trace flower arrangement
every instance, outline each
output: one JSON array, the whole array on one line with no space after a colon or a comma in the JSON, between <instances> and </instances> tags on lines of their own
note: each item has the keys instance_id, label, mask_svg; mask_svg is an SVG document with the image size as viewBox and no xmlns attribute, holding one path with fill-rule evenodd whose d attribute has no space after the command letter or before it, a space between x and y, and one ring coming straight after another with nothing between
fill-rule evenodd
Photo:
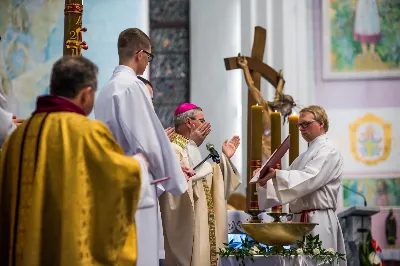
<instances>
[{"instance_id":1,"label":"flower arrangement","mask_svg":"<svg viewBox=\"0 0 400 266\"><path fill-rule=\"evenodd\" d=\"M266 257L271 256L296 257L301 255L308 256L319 262L329 264L335 261L339 262L339 260L345 260L345 254L338 253L332 248L326 249L322 248L322 241L319 240L319 235L314 236L310 235L304 237L302 241L297 241L296 246L289 249L284 249L279 246L263 246L251 239L247 236L241 240L241 248L236 248L232 247L233 239L228 243L224 243L225 248L220 248L218 253L222 257L235 256L240 266L245 266L245 259L247 258L253 262L254 262L254 255L261 255Z\"/></svg>"},{"instance_id":2,"label":"flower arrangement","mask_svg":"<svg viewBox=\"0 0 400 266\"><path fill-rule=\"evenodd\" d=\"M376 240L372 239L372 236L370 230L367 235L365 243L360 243L359 248L359 255L360 265L367 266L374 266L378 265L381 266L383 265L381 260L377 254L378 252L382 252L382 251L379 245Z\"/></svg>"}]
</instances>

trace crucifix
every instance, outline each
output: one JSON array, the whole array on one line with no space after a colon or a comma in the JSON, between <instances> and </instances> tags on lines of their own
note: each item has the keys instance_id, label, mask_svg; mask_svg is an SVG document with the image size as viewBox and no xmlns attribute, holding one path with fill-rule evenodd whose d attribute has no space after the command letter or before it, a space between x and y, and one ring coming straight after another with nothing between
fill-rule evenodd
<instances>
[{"instance_id":1,"label":"crucifix","mask_svg":"<svg viewBox=\"0 0 400 266\"><path fill-rule=\"evenodd\" d=\"M261 148L252 146L252 134L250 134L252 127L251 121L252 107L258 103L263 106L264 112L264 130L259 137L263 139L263 146L269 145L270 141L270 136L263 133L270 129L269 126L269 114L275 103L284 102L284 98L288 96L282 93L284 84L285 82L282 75L282 71L278 72L263 62L264 51L266 44L266 29L259 26L255 27L255 31L251 57L232 57L224 59L226 70L231 70L243 68L245 71L245 79L249 86L248 97L248 102L247 106L248 110L247 129L247 180L246 201L248 210L258 210L258 199L256 189L256 184L248 184L253 175L253 171L261 166L262 153L266 153L264 152L254 153L254 150ZM260 92L261 76L276 88L276 92L274 102L270 103L264 100ZM291 99L293 107L295 105L293 99ZM274 150L269 150L267 156ZM250 71L248 76L246 70Z\"/></svg>"},{"instance_id":2,"label":"crucifix","mask_svg":"<svg viewBox=\"0 0 400 266\"><path fill-rule=\"evenodd\" d=\"M84 0L65 0L64 19L64 36L63 55L78 55L78 56L82 55L81 49L87 50L88 48L85 41L82 41L82 32L86 32L87 30L86 28L82 28L83 1Z\"/></svg>"}]
</instances>

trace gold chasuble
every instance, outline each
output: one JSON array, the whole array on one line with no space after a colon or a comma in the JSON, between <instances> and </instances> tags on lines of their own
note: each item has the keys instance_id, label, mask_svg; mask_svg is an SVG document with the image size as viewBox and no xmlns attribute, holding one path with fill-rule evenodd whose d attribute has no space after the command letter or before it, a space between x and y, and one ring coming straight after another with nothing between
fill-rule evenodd
<instances>
[{"instance_id":1,"label":"gold chasuble","mask_svg":"<svg viewBox=\"0 0 400 266\"><path fill-rule=\"evenodd\" d=\"M196 169L196 175L190 179L188 183L189 187L187 192L179 196L175 196L165 191L159 198L160 207L162 218L164 234L165 262L165 266L218 266L218 248L223 248L228 236L227 225L227 211L226 202L228 197L239 187L241 180L238 172L229 159L222 155L220 164L211 163L206 162L200 168ZM184 138L183 136L176 134L176 137L172 144L174 150L179 159L186 166L192 168L201 160L200 153L195 143Z\"/></svg>"},{"instance_id":2,"label":"gold chasuble","mask_svg":"<svg viewBox=\"0 0 400 266\"><path fill-rule=\"evenodd\" d=\"M136 265L136 236L134 214L138 204L141 180L140 163L134 159L123 155L123 151L113 138L107 127L99 121L91 120L84 116L77 106L66 100L55 96L45 96L38 99L38 107L33 116L16 129L6 142L1 153L0 174L0 266L61 266Z\"/></svg>"}]
</instances>

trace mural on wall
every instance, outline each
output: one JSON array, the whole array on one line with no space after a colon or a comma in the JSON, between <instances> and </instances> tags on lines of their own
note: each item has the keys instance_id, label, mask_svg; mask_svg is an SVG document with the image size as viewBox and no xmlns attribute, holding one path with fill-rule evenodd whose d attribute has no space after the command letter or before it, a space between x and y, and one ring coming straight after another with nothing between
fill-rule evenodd
<instances>
[{"instance_id":1,"label":"mural on wall","mask_svg":"<svg viewBox=\"0 0 400 266\"><path fill-rule=\"evenodd\" d=\"M363 79L393 77L400 77L400 1L386 0L331 0L327 1L323 1L323 45L324 53L323 57L324 67L324 79L363 78Z\"/></svg>"},{"instance_id":2,"label":"mural on wall","mask_svg":"<svg viewBox=\"0 0 400 266\"><path fill-rule=\"evenodd\" d=\"M400 176L400 125L398 122L398 115L400 108L359 108L355 109L333 109L327 110L329 115L330 127L328 133L329 137L340 150L344 160L344 176L351 178L363 178L367 177L376 178L386 178Z\"/></svg>"},{"instance_id":3,"label":"mural on wall","mask_svg":"<svg viewBox=\"0 0 400 266\"><path fill-rule=\"evenodd\" d=\"M32 111L35 105L35 101L37 96L48 92L49 74L52 63L62 55L63 27L63 11L64 1L44 0L33 0L29 1L13 0L7 0L1 2L0 15L0 34L2 38L0 45L0 92L7 100L7 108L13 113L21 117L27 117Z\"/></svg>"},{"instance_id":4,"label":"mural on wall","mask_svg":"<svg viewBox=\"0 0 400 266\"><path fill-rule=\"evenodd\" d=\"M359 206L364 206L364 201L362 197L352 191L356 191L362 194L366 197L368 206L400 206L400 178L387 178L383 179L363 178L350 179L344 178L342 184L350 189L343 188L343 203L344 207Z\"/></svg>"},{"instance_id":5,"label":"mural on wall","mask_svg":"<svg viewBox=\"0 0 400 266\"><path fill-rule=\"evenodd\" d=\"M53 63L62 56L63 48L64 18L64 0L0 0L0 35L2 39L0 43L0 93L6 96L8 103L4 107L19 117L28 117L34 109L37 96L48 93L48 88L51 68ZM99 68L98 81L98 92L110 78L114 69L118 65L117 42L118 36L121 31L130 27L138 27L148 34L148 1L142 0L119 0L110 10L110 0L84 0L83 24L88 30L85 34L85 40L89 45L89 50L83 51L83 55L97 64ZM104 18L108 18L107 23L104 23Z\"/></svg>"}]
</instances>

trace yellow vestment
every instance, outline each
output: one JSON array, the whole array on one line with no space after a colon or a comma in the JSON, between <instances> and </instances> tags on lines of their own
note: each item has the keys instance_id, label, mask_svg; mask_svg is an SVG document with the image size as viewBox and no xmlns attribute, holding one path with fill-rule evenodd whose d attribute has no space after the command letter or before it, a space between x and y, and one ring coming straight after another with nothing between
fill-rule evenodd
<instances>
[{"instance_id":1,"label":"yellow vestment","mask_svg":"<svg viewBox=\"0 0 400 266\"><path fill-rule=\"evenodd\" d=\"M73 112L54 112L50 113L38 113L18 127L6 142L0 156L0 261L2 266L61 266L136 265L136 234L134 216L138 203L141 183L140 163L133 158L124 156L122 150L113 138L107 127L102 123Z\"/></svg>"}]
</instances>

